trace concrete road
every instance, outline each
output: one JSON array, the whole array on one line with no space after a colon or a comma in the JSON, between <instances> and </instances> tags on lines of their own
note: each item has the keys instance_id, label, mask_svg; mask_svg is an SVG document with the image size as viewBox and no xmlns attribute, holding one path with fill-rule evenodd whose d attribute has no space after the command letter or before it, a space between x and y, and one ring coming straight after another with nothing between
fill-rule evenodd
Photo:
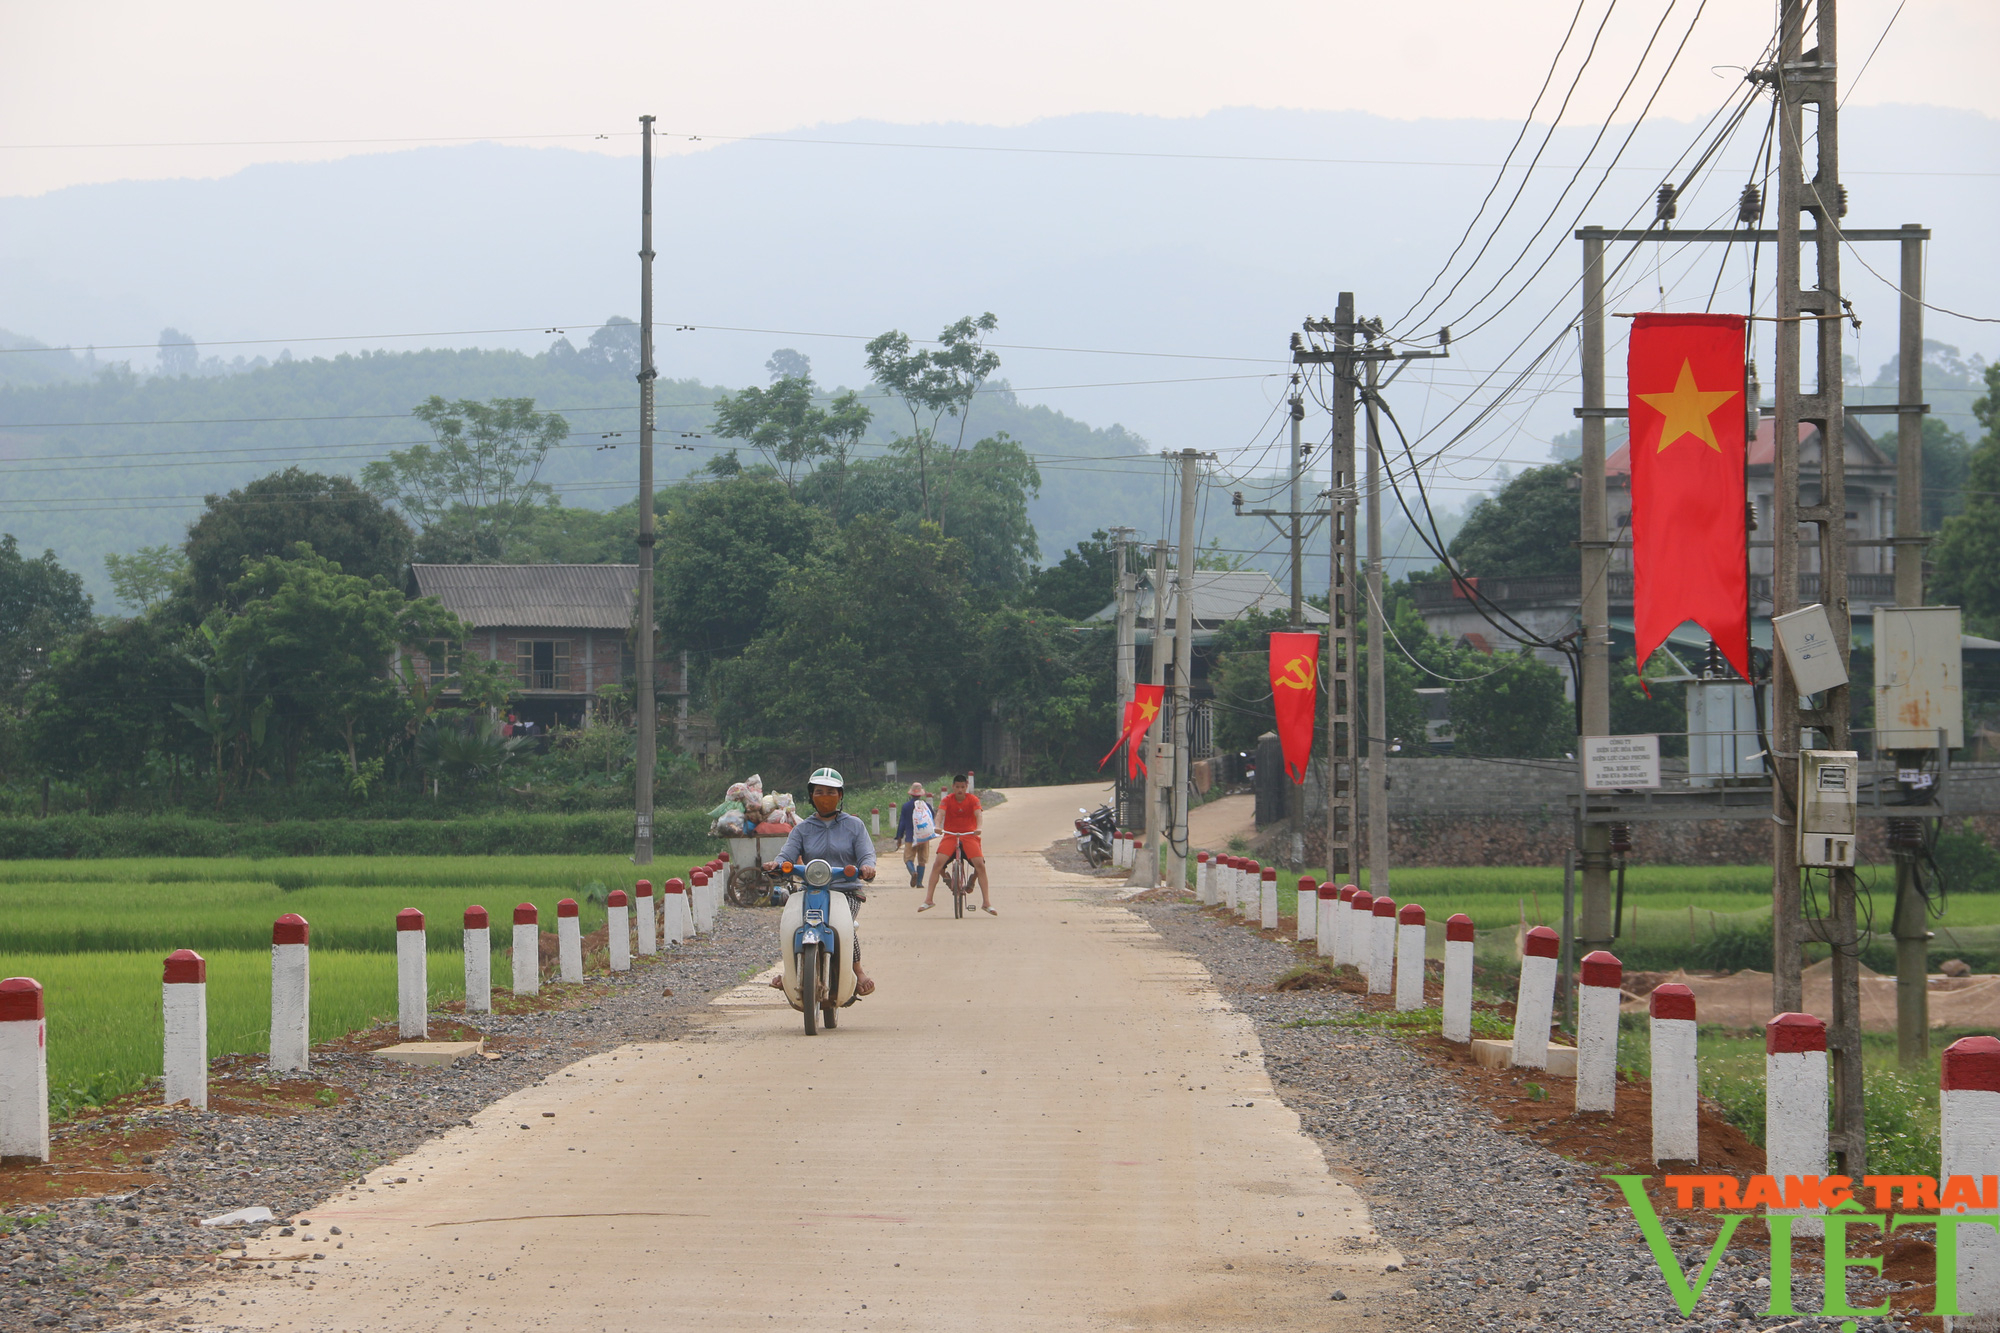
<instances>
[{"instance_id":1,"label":"concrete road","mask_svg":"<svg viewBox=\"0 0 2000 1333\"><path fill-rule=\"evenodd\" d=\"M949 903L917 916L918 890L877 888L861 919L867 959L881 989L842 1014L839 1030L810 1038L776 993L750 985L722 998L707 1029L672 1043L629 1047L573 1066L369 1177L371 1183L311 1210L314 1236L340 1225L345 1243L286 1282L231 1283L226 1308L191 1306L203 1320L261 1329L392 1330L971 1329L1327 1330L1374 1323L1349 1316L1363 1295L1396 1283L1359 1198L1339 1182L1272 1093L1250 1024L1222 1006L1202 969L1085 881L1053 871L1040 855L1096 788L1021 789L987 817L998 917L952 918ZM252 1254L298 1256L299 1241L257 1242Z\"/></svg>"}]
</instances>

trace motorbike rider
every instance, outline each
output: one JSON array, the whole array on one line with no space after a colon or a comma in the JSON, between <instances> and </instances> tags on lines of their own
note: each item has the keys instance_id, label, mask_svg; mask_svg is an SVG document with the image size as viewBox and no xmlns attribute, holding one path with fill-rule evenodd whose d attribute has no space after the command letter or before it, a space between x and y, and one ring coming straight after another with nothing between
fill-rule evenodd
<instances>
[{"instance_id":1,"label":"motorbike rider","mask_svg":"<svg viewBox=\"0 0 2000 1333\"><path fill-rule=\"evenodd\" d=\"M778 859L798 865L819 858L828 862L839 876L843 867L856 866L862 881L873 881L876 875L876 852L866 826L858 817L843 811L844 777L833 767L821 767L812 773L807 787L814 813L792 829ZM857 928L853 961L857 995L871 995L876 983L862 970ZM832 887L847 894L853 916L857 919L866 893L858 887L835 883ZM777 873L779 861L765 863L767 873ZM772 987L782 988L782 978L773 978Z\"/></svg>"}]
</instances>

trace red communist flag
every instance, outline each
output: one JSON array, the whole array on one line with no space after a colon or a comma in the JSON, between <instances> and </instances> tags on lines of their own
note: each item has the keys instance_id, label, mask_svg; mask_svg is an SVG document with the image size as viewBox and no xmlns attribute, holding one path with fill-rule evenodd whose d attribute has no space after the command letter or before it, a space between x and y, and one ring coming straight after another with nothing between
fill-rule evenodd
<instances>
[{"instance_id":1,"label":"red communist flag","mask_svg":"<svg viewBox=\"0 0 2000 1333\"><path fill-rule=\"evenodd\" d=\"M1269 637L1269 672L1277 728L1287 773L1295 783L1304 783L1312 745L1317 697L1318 633L1274 632Z\"/></svg>"},{"instance_id":2,"label":"red communist flag","mask_svg":"<svg viewBox=\"0 0 2000 1333\"><path fill-rule=\"evenodd\" d=\"M1136 684L1134 688L1136 697L1126 705L1120 739L1100 761L1100 769L1121 746L1128 746L1128 777L1134 777L1147 770L1140 757L1140 744L1162 707L1165 687L1161 685Z\"/></svg>"},{"instance_id":3,"label":"red communist flag","mask_svg":"<svg viewBox=\"0 0 2000 1333\"><path fill-rule=\"evenodd\" d=\"M1748 591L1745 475L1744 316L1641 314L1636 317L1629 341L1628 370L1636 661L1642 666L1675 629L1690 619L1702 627L1742 678L1749 679Z\"/></svg>"}]
</instances>

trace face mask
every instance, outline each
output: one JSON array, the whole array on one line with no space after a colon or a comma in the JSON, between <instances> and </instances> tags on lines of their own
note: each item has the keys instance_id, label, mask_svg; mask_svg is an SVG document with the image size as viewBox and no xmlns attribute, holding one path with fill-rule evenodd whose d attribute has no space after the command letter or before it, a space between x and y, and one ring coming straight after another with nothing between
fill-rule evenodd
<instances>
[{"instance_id":1,"label":"face mask","mask_svg":"<svg viewBox=\"0 0 2000 1333\"><path fill-rule=\"evenodd\" d=\"M813 793L811 799L815 809L821 816L829 816L837 810L842 799L839 792L822 789Z\"/></svg>"}]
</instances>

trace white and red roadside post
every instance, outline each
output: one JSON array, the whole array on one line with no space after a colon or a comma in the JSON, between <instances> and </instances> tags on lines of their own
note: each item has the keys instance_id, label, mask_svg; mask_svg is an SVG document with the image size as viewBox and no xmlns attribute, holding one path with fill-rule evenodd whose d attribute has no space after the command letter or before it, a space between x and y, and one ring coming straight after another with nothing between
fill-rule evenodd
<instances>
[{"instance_id":1,"label":"white and red roadside post","mask_svg":"<svg viewBox=\"0 0 2000 1333\"><path fill-rule=\"evenodd\" d=\"M728 853L720 853L713 860L710 874L712 890L712 896L710 908L710 928L712 929L713 919L727 889L732 870Z\"/></svg>"},{"instance_id":2,"label":"white and red roadside post","mask_svg":"<svg viewBox=\"0 0 2000 1333\"><path fill-rule=\"evenodd\" d=\"M579 911L579 906L574 899L564 898L557 904L559 979L566 983L580 983L583 979L583 969Z\"/></svg>"},{"instance_id":3,"label":"white and red roadside post","mask_svg":"<svg viewBox=\"0 0 2000 1333\"><path fill-rule=\"evenodd\" d=\"M1368 993L1373 994L1390 994L1392 989L1395 964L1397 903L1386 895L1372 899L1368 947Z\"/></svg>"},{"instance_id":4,"label":"white and red roadside post","mask_svg":"<svg viewBox=\"0 0 2000 1333\"><path fill-rule=\"evenodd\" d=\"M1549 1031L1552 1023L1560 941L1557 932L1547 926L1536 926L1526 933L1519 979L1511 1058L1513 1066L1541 1069L1548 1065Z\"/></svg>"},{"instance_id":5,"label":"white and red roadside post","mask_svg":"<svg viewBox=\"0 0 2000 1333\"><path fill-rule=\"evenodd\" d=\"M1420 904L1408 903L1400 908L1396 917L1396 955L1395 1008L1399 1011L1413 1011L1425 1008L1424 986L1426 939L1426 914Z\"/></svg>"},{"instance_id":6,"label":"white and red roadside post","mask_svg":"<svg viewBox=\"0 0 2000 1333\"><path fill-rule=\"evenodd\" d=\"M540 975L538 910L533 904L524 902L514 909L514 919L512 953L512 988L514 995L538 995Z\"/></svg>"},{"instance_id":7,"label":"white and red roadside post","mask_svg":"<svg viewBox=\"0 0 2000 1333\"><path fill-rule=\"evenodd\" d=\"M271 1021L269 1039L270 1068L283 1071L305 1071L309 1066L310 1024L309 922L297 914L285 914L274 921L272 943Z\"/></svg>"},{"instance_id":8,"label":"white and red roadside post","mask_svg":"<svg viewBox=\"0 0 2000 1333\"><path fill-rule=\"evenodd\" d=\"M637 950L642 957L656 955L658 948L658 929L655 910L656 903L652 883L647 880L638 880L635 886L637 934Z\"/></svg>"},{"instance_id":9,"label":"white and red roadside post","mask_svg":"<svg viewBox=\"0 0 2000 1333\"><path fill-rule=\"evenodd\" d=\"M208 1068L207 1039L206 962L198 953L183 948L168 955L164 961L163 980L164 1049L163 1054L163 1092L166 1105L186 1101L199 1111L208 1109L207 1072Z\"/></svg>"},{"instance_id":10,"label":"white and red roadside post","mask_svg":"<svg viewBox=\"0 0 2000 1333\"><path fill-rule=\"evenodd\" d=\"M1696 1000L1690 988L1677 982L1657 986L1649 996L1651 1084L1652 1160L1698 1162L1698 1086Z\"/></svg>"},{"instance_id":11,"label":"white and red roadside post","mask_svg":"<svg viewBox=\"0 0 2000 1333\"><path fill-rule=\"evenodd\" d=\"M464 1006L467 1013L491 1012L491 948L489 915L484 907L476 904L465 908L463 923Z\"/></svg>"},{"instance_id":12,"label":"white and red roadside post","mask_svg":"<svg viewBox=\"0 0 2000 1333\"><path fill-rule=\"evenodd\" d=\"M1366 974L1369 965L1372 946L1373 896L1357 887L1349 898L1344 943L1347 956L1343 961Z\"/></svg>"},{"instance_id":13,"label":"white and red roadside post","mask_svg":"<svg viewBox=\"0 0 2000 1333\"><path fill-rule=\"evenodd\" d=\"M631 963L631 947L627 896L623 890L612 890L607 899L607 927L611 971L616 972L630 971Z\"/></svg>"},{"instance_id":14,"label":"white and red roadside post","mask_svg":"<svg viewBox=\"0 0 2000 1333\"><path fill-rule=\"evenodd\" d=\"M706 929L704 922L709 879L705 866L692 869L689 875L688 897L691 916L689 937L705 933Z\"/></svg>"},{"instance_id":15,"label":"white and red roadside post","mask_svg":"<svg viewBox=\"0 0 2000 1333\"><path fill-rule=\"evenodd\" d=\"M1217 906L1233 911L1235 899L1235 867L1236 858L1231 854L1222 854L1217 857L1213 873L1216 880L1215 898Z\"/></svg>"},{"instance_id":16,"label":"white and red roadside post","mask_svg":"<svg viewBox=\"0 0 2000 1333\"><path fill-rule=\"evenodd\" d=\"M1823 1176L1827 1174L1828 1132L1828 1050L1825 1022L1809 1014L1792 1012L1776 1015L1766 1023L1766 1173L1781 1181L1788 1176ZM1818 1210L1795 1210L1794 1234L1815 1236L1824 1233Z\"/></svg>"},{"instance_id":17,"label":"white and red roadside post","mask_svg":"<svg viewBox=\"0 0 2000 1333\"><path fill-rule=\"evenodd\" d=\"M679 877L668 879L663 885L663 902L662 906L664 943L676 946L684 940L686 923L685 884Z\"/></svg>"},{"instance_id":18,"label":"white and red roadside post","mask_svg":"<svg viewBox=\"0 0 2000 1333\"><path fill-rule=\"evenodd\" d=\"M0 1163L49 1161L49 1129L46 1030L43 989L38 981L23 976L0 981Z\"/></svg>"},{"instance_id":19,"label":"white and red roadside post","mask_svg":"<svg viewBox=\"0 0 2000 1333\"><path fill-rule=\"evenodd\" d=\"M1954 1042L1943 1054L1941 1072L1941 1177L1968 1176L1980 1180L2000 1174L2000 1041L1991 1036L1973 1036ZM1958 1317L1945 1323L1948 1329L1987 1330L2000 1327L2000 1234L1983 1225L1957 1228L1956 1270Z\"/></svg>"},{"instance_id":20,"label":"white and red roadside post","mask_svg":"<svg viewBox=\"0 0 2000 1333\"><path fill-rule=\"evenodd\" d=\"M427 937L424 914L419 909L405 908L396 915L397 940L399 1036L405 1039L424 1040L427 1036L428 993L427 988Z\"/></svg>"},{"instance_id":21,"label":"white and red roadside post","mask_svg":"<svg viewBox=\"0 0 2000 1333\"><path fill-rule=\"evenodd\" d=\"M1205 906L1213 903L1213 891L1211 879L1211 866L1209 854L1205 851L1198 851L1196 855L1195 886L1198 903Z\"/></svg>"},{"instance_id":22,"label":"white and red roadside post","mask_svg":"<svg viewBox=\"0 0 2000 1333\"><path fill-rule=\"evenodd\" d=\"M1316 955L1321 958L1330 959L1336 956L1338 936L1337 931L1338 910L1344 906L1340 901L1336 887L1329 882L1319 886L1316 895Z\"/></svg>"},{"instance_id":23,"label":"white and red roadside post","mask_svg":"<svg viewBox=\"0 0 2000 1333\"><path fill-rule=\"evenodd\" d=\"M1468 1044L1471 1040L1471 1009L1475 936L1474 923L1468 915L1458 912L1446 921L1446 940L1441 1022L1441 1034L1448 1041Z\"/></svg>"},{"instance_id":24,"label":"white and red roadside post","mask_svg":"<svg viewBox=\"0 0 2000 1333\"><path fill-rule=\"evenodd\" d=\"M1263 871L1261 863L1253 859L1246 859L1242 867L1237 905L1237 914L1239 921L1246 922L1258 911L1258 900Z\"/></svg>"},{"instance_id":25,"label":"white and red roadside post","mask_svg":"<svg viewBox=\"0 0 2000 1333\"><path fill-rule=\"evenodd\" d=\"M1259 922L1262 929L1276 931L1279 924L1279 898L1276 867L1264 867L1260 872L1259 895Z\"/></svg>"},{"instance_id":26,"label":"white and red roadside post","mask_svg":"<svg viewBox=\"0 0 2000 1333\"><path fill-rule=\"evenodd\" d=\"M871 808L870 816L871 820L871 834L879 837L881 833L881 808Z\"/></svg>"},{"instance_id":27,"label":"white and red roadside post","mask_svg":"<svg viewBox=\"0 0 2000 1333\"><path fill-rule=\"evenodd\" d=\"M1616 1076L1622 972L1622 962L1606 950L1595 950L1582 959L1577 1016L1577 1062L1574 1095L1576 1112L1616 1112Z\"/></svg>"},{"instance_id":28,"label":"white and red roadside post","mask_svg":"<svg viewBox=\"0 0 2000 1333\"><path fill-rule=\"evenodd\" d=\"M1337 965L1346 965L1351 959L1352 900L1358 890L1356 886L1349 884L1340 887L1337 892L1334 907L1330 915L1332 943L1330 955Z\"/></svg>"},{"instance_id":29,"label":"white and red roadside post","mask_svg":"<svg viewBox=\"0 0 2000 1333\"><path fill-rule=\"evenodd\" d=\"M1296 941L1300 943L1313 943L1317 941L1318 927L1318 884L1313 878L1301 876L1297 884L1295 902L1295 927Z\"/></svg>"}]
</instances>

